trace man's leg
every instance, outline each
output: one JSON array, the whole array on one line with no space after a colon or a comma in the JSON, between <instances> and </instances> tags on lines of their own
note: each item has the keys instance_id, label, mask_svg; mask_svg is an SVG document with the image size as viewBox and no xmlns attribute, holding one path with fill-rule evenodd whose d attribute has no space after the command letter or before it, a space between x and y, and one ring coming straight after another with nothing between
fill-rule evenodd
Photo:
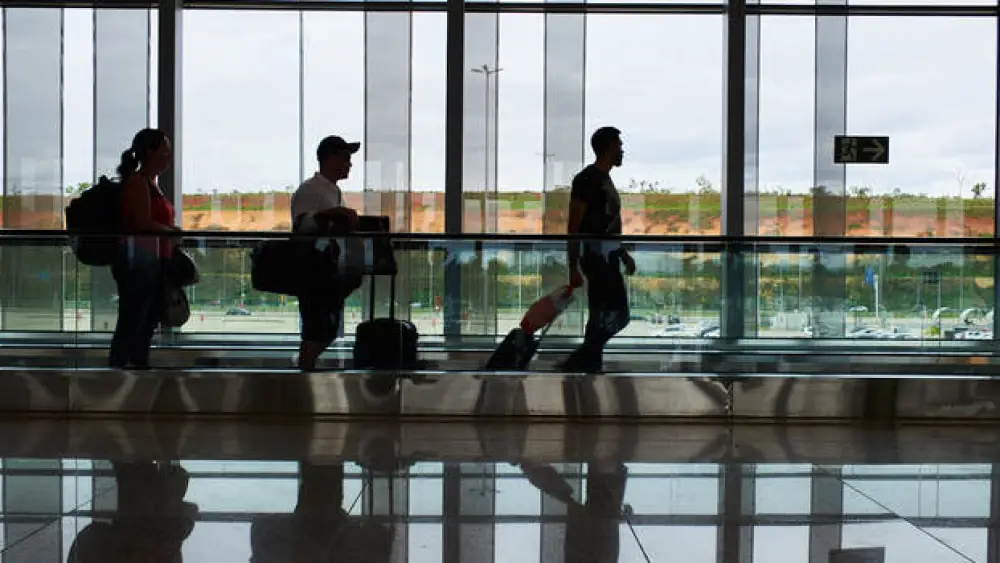
<instances>
[{"instance_id":1,"label":"man's leg","mask_svg":"<svg viewBox=\"0 0 1000 563\"><path fill-rule=\"evenodd\" d=\"M624 501L626 470L622 464L608 460L590 460L588 464L586 488L587 494L585 509L570 518L570 528L567 532L568 552L578 556L577 560L608 562L618 561L620 556L620 531L621 515Z\"/></svg>"},{"instance_id":2,"label":"man's leg","mask_svg":"<svg viewBox=\"0 0 1000 563\"><path fill-rule=\"evenodd\" d=\"M601 320L606 309L606 303L605 275L600 266L585 266L581 263L586 282L588 305L588 317L584 333L584 341L574 351L561 366L563 371L599 372L601 370L600 357L603 346L602 341L604 337Z\"/></svg>"},{"instance_id":3,"label":"man's leg","mask_svg":"<svg viewBox=\"0 0 1000 563\"><path fill-rule=\"evenodd\" d=\"M301 341L298 359L298 367L305 372L315 369L318 358L330 343L322 337L322 320L323 312L319 309L322 305L321 300L315 294L301 294L298 301L301 323Z\"/></svg>"},{"instance_id":4,"label":"man's leg","mask_svg":"<svg viewBox=\"0 0 1000 563\"><path fill-rule=\"evenodd\" d=\"M624 503L627 469L625 465L620 462L607 460L591 460L588 464L586 488L587 486L587 506L592 512L610 517L616 517L621 513Z\"/></svg>"},{"instance_id":5,"label":"man's leg","mask_svg":"<svg viewBox=\"0 0 1000 563\"><path fill-rule=\"evenodd\" d=\"M310 341L304 341L300 343L298 362L299 369L306 371L311 371L315 369L319 356L328 348L332 341L324 341L320 342Z\"/></svg>"},{"instance_id":6,"label":"man's leg","mask_svg":"<svg viewBox=\"0 0 1000 563\"><path fill-rule=\"evenodd\" d=\"M314 370L321 354L331 345L338 335L343 306L343 301L333 294L318 293L300 296L299 305L302 324L302 339L299 352L298 367L305 371Z\"/></svg>"},{"instance_id":7,"label":"man's leg","mask_svg":"<svg viewBox=\"0 0 1000 563\"><path fill-rule=\"evenodd\" d=\"M587 282L588 302L588 320L585 330L584 341L562 366L565 371L582 371L590 373L601 372L603 365L603 349L608 340L623 329L629 323L629 315L626 290L618 259L607 261L596 258L588 258L581 261L581 266Z\"/></svg>"}]
</instances>

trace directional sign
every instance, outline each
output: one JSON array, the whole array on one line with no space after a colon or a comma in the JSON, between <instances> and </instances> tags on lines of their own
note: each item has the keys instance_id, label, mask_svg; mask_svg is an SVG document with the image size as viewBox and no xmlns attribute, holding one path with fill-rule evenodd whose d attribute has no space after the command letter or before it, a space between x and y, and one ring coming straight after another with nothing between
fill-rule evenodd
<instances>
[{"instance_id":1,"label":"directional sign","mask_svg":"<svg viewBox=\"0 0 1000 563\"><path fill-rule=\"evenodd\" d=\"M839 549L831 550L829 554L829 563L885 563L885 547L881 548L867 548Z\"/></svg>"},{"instance_id":2,"label":"directional sign","mask_svg":"<svg viewBox=\"0 0 1000 563\"><path fill-rule=\"evenodd\" d=\"M884 164L888 163L889 151L889 137L885 136L835 136L834 151L834 162L838 164L861 163L877 163Z\"/></svg>"}]
</instances>

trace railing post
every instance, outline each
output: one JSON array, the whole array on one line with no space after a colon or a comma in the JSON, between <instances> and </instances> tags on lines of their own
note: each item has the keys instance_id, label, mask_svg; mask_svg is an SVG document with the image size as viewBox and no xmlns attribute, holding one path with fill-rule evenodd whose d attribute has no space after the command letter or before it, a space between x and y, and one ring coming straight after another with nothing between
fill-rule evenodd
<instances>
[{"instance_id":1,"label":"railing post","mask_svg":"<svg viewBox=\"0 0 1000 563\"><path fill-rule=\"evenodd\" d=\"M740 237L746 234L745 222L746 218L745 199L747 136L747 25L745 0L734 0L729 4L726 25L725 76L725 148L721 203L721 234L728 237ZM720 330L722 339L731 340L742 338L744 334L747 275L745 248L726 243L722 250L721 260L722 272L722 305ZM756 52L754 52L754 63L750 68L756 81Z\"/></svg>"},{"instance_id":2,"label":"railing post","mask_svg":"<svg viewBox=\"0 0 1000 563\"><path fill-rule=\"evenodd\" d=\"M446 58L446 128L445 213L445 234L458 235L462 233L463 205L462 183L463 171L463 125L465 10L464 0L448 0L446 31L447 35ZM461 335L461 270L457 254L457 245L447 244L444 265L444 297L442 305L444 316L444 334L446 343L454 343Z\"/></svg>"},{"instance_id":3,"label":"railing post","mask_svg":"<svg viewBox=\"0 0 1000 563\"><path fill-rule=\"evenodd\" d=\"M996 252L1000 238L1000 183L1000 166L994 165L994 210L993 244L994 253L990 254L993 264L993 299L992 308L994 312L993 325L993 340L997 339L1000 332L1000 319L996 314L996 309L1000 302L1000 256ZM997 27L996 68L997 76L1000 76L1000 16L995 19ZM1000 126L995 126L995 149L997 156L994 162L1000 162ZM994 117L995 121L1000 122L1000 96L995 96L996 108Z\"/></svg>"},{"instance_id":4,"label":"railing post","mask_svg":"<svg viewBox=\"0 0 1000 563\"><path fill-rule=\"evenodd\" d=\"M816 63L815 84L814 181L812 193L813 236L818 237L843 237L846 232L846 168L834 160L834 137L846 133L847 73L847 44L848 20L846 15L816 15L815 20L815 55ZM815 337L840 339L846 335L846 272L848 248L842 245L817 248L813 258L811 296L812 323ZM832 6L845 6L847 0L820 0L817 4Z\"/></svg>"},{"instance_id":5,"label":"railing post","mask_svg":"<svg viewBox=\"0 0 1000 563\"><path fill-rule=\"evenodd\" d=\"M176 171L182 169L181 115L182 85L182 0L160 0L158 14L158 59L157 63L158 89L155 94L158 100L156 127L166 133L173 142L173 165L160 176L159 183L164 192L173 203L177 211L177 222L182 225L182 199L181 174Z\"/></svg>"},{"instance_id":6,"label":"railing post","mask_svg":"<svg viewBox=\"0 0 1000 563\"><path fill-rule=\"evenodd\" d=\"M756 472L755 465L728 460L720 466L719 493L719 514L721 522L717 539L717 561L721 563L750 563L754 560L753 547L753 538L754 526L751 521L755 513L755 498Z\"/></svg>"},{"instance_id":7,"label":"railing post","mask_svg":"<svg viewBox=\"0 0 1000 563\"><path fill-rule=\"evenodd\" d=\"M995 463L990 465L991 470L990 491L990 509L987 532L987 563L1000 563L1000 464Z\"/></svg>"},{"instance_id":8,"label":"railing post","mask_svg":"<svg viewBox=\"0 0 1000 563\"><path fill-rule=\"evenodd\" d=\"M841 548L843 536L843 506L844 486L842 466L822 466L814 465L811 477L810 518L813 522L809 527L809 563L826 563L829 559L830 550Z\"/></svg>"}]
</instances>

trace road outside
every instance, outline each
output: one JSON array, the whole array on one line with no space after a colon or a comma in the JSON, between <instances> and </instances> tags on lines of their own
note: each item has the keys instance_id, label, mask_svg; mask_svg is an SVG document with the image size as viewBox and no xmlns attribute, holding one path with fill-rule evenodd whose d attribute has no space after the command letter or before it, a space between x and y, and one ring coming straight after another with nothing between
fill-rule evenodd
<instances>
[{"instance_id":1,"label":"road outside","mask_svg":"<svg viewBox=\"0 0 1000 563\"><path fill-rule=\"evenodd\" d=\"M977 340L992 339L992 327L985 323L966 325L955 319L938 320L915 317L897 317L886 319L881 328L873 316L865 317L848 314L846 320L847 338L905 340L939 340L938 330L950 338ZM245 335L262 334L297 334L299 326L298 314L294 309L262 311L246 309L235 315L234 311L193 309L190 321L182 329L183 333ZM648 312L635 311L631 322L620 336L635 338L718 338L719 314L707 311L671 319ZM811 336L802 321L805 315L790 313L762 319L759 336L767 338L803 338ZM422 336L443 336L443 315L441 311L417 310L411 312L411 319ZM20 311L8 319L9 330L52 329L53 315ZM561 335L582 335L582 324L586 320L577 305L562 316L554 332ZM91 314L89 310L71 310L63 315L64 330L68 332L87 332L91 330ZM495 335L503 335L520 323L522 311L500 311L496 316ZM462 320L462 333L471 335L493 333L483 316L470 315ZM346 312L345 327L348 333L364 318L355 308ZM97 329L101 331L113 331L114 315L108 315Z\"/></svg>"}]
</instances>

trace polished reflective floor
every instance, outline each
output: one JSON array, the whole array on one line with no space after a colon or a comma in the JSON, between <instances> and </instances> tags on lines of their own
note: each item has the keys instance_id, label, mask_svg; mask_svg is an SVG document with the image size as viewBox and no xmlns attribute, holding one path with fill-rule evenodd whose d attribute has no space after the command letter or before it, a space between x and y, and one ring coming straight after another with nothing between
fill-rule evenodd
<instances>
[{"instance_id":1,"label":"polished reflective floor","mask_svg":"<svg viewBox=\"0 0 1000 563\"><path fill-rule=\"evenodd\" d=\"M648 562L721 563L984 562L996 560L1000 429L982 426L866 428L855 426L761 426L443 423L134 420L120 419L0 420L0 461L3 562L311 563L316 562Z\"/></svg>"},{"instance_id":2,"label":"polished reflective floor","mask_svg":"<svg viewBox=\"0 0 1000 563\"><path fill-rule=\"evenodd\" d=\"M369 372L347 371L309 373L261 370L182 370L34 369L0 368L0 412L40 413L83 413L106 416L131 415L247 415L385 417L464 420L481 418L642 420L765 421L959 421L1000 422L1000 386L988 376L878 375L866 372L814 375L757 372L736 374L685 372L577 374L494 372Z\"/></svg>"}]
</instances>

